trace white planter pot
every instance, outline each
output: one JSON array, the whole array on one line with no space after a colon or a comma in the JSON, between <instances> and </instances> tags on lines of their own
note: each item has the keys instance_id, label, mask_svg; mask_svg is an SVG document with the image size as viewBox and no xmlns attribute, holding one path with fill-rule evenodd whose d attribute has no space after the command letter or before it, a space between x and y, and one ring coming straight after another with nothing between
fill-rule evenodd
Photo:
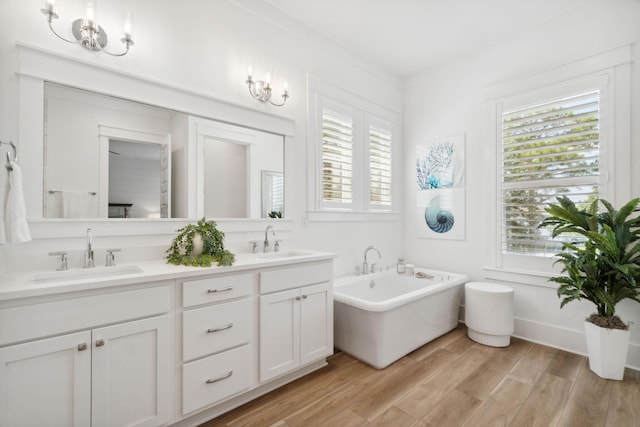
<instances>
[{"instance_id":1,"label":"white planter pot","mask_svg":"<svg viewBox=\"0 0 640 427\"><path fill-rule=\"evenodd\" d=\"M195 233L193 237L193 249L190 254L191 257L195 257L203 253L203 241L201 236L199 233Z\"/></svg>"},{"instance_id":2,"label":"white planter pot","mask_svg":"<svg viewBox=\"0 0 640 427\"><path fill-rule=\"evenodd\" d=\"M621 380L623 379L630 337L630 331L626 330L602 328L590 322L584 322L590 369L599 376L606 379Z\"/></svg>"}]
</instances>

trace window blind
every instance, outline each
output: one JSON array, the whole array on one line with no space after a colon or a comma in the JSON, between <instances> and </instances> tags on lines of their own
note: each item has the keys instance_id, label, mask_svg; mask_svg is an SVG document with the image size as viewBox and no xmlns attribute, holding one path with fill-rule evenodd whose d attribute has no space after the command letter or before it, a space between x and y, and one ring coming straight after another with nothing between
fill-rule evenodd
<instances>
[{"instance_id":1,"label":"window blind","mask_svg":"<svg viewBox=\"0 0 640 427\"><path fill-rule=\"evenodd\" d=\"M271 196L272 202L272 210L283 213L284 209L284 177L281 175L277 176L273 176L272 192Z\"/></svg>"},{"instance_id":2,"label":"window blind","mask_svg":"<svg viewBox=\"0 0 640 427\"><path fill-rule=\"evenodd\" d=\"M392 165L392 135L390 131L377 126L371 125L369 128L369 200L371 204L387 206L391 206L391 187Z\"/></svg>"},{"instance_id":3,"label":"window blind","mask_svg":"<svg viewBox=\"0 0 640 427\"><path fill-rule=\"evenodd\" d=\"M538 225L547 214L544 209L560 195L565 195L582 207L598 197L600 162L600 102L598 90L571 96L502 113L501 121L502 175L501 191L502 253L508 253L543 256L555 254L561 250L561 240L551 238L551 229L538 229ZM579 236L567 236L566 240L579 241Z\"/></svg>"},{"instance_id":4,"label":"window blind","mask_svg":"<svg viewBox=\"0 0 640 427\"><path fill-rule=\"evenodd\" d=\"M352 202L353 192L353 118L325 108L322 109L322 187L323 201L348 204Z\"/></svg>"}]
</instances>

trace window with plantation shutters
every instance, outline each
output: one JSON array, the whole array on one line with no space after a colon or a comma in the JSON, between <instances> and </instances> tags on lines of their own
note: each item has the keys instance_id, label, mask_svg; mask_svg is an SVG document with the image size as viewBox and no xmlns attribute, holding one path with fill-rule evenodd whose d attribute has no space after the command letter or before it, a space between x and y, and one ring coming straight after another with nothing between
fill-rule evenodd
<instances>
[{"instance_id":1,"label":"window with plantation shutters","mask_svg":"<svg viewBox=\"0 0 640 427\"><path fill-rule=\"evenodd\" d=\"M393 196L394 188L398 183L393 174L398 172L396 149L400 138L399 115L379 105L344 91L323 83L311 81L311 87L321 87L326 93L312 92L312 101L309 106L309 141L313 141L315 145L309 156L309 208L306 218L312 221L394 221L399 219L397 208L398 199Z\"/></svg>"},{"instance_id":2,"label":"window with plantation shutters","mask_svg":"<svg viewBox=\"0 0 640 427\"><path fill-rule=\"evenodd\" d=\"M551 238L550 230L537 228L539 223L546 216L545 207L559 195L568 196L579 205L585 205L598 198L600 178L600 92L596 90L577 93L547 102L521 106L502 112L499 125L501 141L501 166L502 178L500 188L502 236L502 253L541 256L550 256L561 251L561 240ZM569 237L574 241L580 237Z\"/></svg>"},{"instance_id":3,"label":"window with plantation shutters","mask_svg":"<svg viewBox=\"0 0 640 427\"><path fill-rule=\"evenodd\" d=\"M322 113L322 201L343 204L351 204L353 197L353 119L347 116L328 109L323 108Z\"/></svg>"},{"instance_id":4,"label":"window with plantation shutters","mask_svg":"<svg viewBox=\"0 0 640 427\"><path fill-rule=\"evenodd\" d=\"M387 206L391 206L391 189L392 167L392 135L390 131L380 126L370 125L369 128L369 201L370 205Z\"/></svg>"}]
</instances>

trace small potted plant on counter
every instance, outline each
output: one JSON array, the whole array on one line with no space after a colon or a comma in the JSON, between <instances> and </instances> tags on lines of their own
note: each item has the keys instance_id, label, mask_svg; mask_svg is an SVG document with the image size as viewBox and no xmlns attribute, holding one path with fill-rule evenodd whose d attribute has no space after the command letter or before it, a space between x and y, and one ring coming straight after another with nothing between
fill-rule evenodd
<instances>
[{"instance_id":1,"label":"small potted plant on counter","mask_svg":"<svg viewBox=\"0 0 640 427\"><path fill-rule=\"evenodd\" d=\"M215 221L206 221L204 217L195 224L190 224L177 230L177 234L166 253L167 262L176 265L185 265L206 267L210 267L214 261L220 266L229 266L233 264L235 260L235 255L224 248L224 233L218 230Z\"/></svg>"},{"instance_id":2,"label":"small potted plant on counter","mask_svg":"<svg viewBox=\"0 0 640 427\"><path fill-rule=\"evenodd\" d=\"M640 302L640 218L634 215L640 200L634 198L617 211L607 200L596 200L586 208L580 210L566 195L558 198L558 204L550 204L546 211L550 214L539 227L553 227L552 236L583 236L574 242L563 242L563 250L557 256L564 275L550 279L560 285L557 292L561 300L561 307L571 301L584 299L593 303L598 310L584 322L590 369L602 378L623 380L630 335L627 325L616 314L616 305L625 298ZM599 201L605 207L604 212L598 212Z\"/></svg>"}]
</instances>

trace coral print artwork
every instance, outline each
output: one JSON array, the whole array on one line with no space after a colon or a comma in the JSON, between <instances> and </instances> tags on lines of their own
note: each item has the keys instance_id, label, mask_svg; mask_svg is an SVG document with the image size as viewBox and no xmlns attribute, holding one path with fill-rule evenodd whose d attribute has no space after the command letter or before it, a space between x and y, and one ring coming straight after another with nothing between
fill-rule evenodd
<instances>
[{"instance_id":1,"label":"coral print artwork","mask_svg":"<svg viewBox=\"0 0 640 427\"><path fill-rule=\"evenodd\" d=\"M416 174L417 192L416 203L417 207L416 214L417 233L418 237L443 239L464 240L465 236L465 190L464 186L465 170L464 146L465 140L464 134L438 139L417 147L416 166Z\"/></svg>"},{"instance_id":2,"label":"coral print artwork","mask_svg":"<svg viewBox=\"0 0 640 427\"><path fill-rule=\"evenodd\" d=\"M416 177L418 189L422 190L457 187L464 186L464 135L458 135L438 140L417 147L416 170Z\"/></svg>"}]
</instances>

